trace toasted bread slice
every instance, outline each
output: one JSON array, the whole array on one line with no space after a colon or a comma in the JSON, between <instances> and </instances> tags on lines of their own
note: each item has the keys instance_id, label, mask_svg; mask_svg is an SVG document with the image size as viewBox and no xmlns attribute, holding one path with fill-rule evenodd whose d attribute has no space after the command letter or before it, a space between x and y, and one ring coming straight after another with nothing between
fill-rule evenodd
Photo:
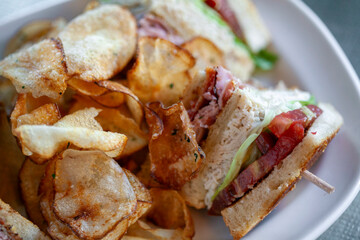
<instances>
[{"instance_id":1,"label":"toasted bread slice","mask_svg":"<svg viewBox=\"0 0 360 240\"><path fill-rule=\"evenodd\" d=\"M301 173L312 165L322 153L338 131L343 122L343 120L339 113L330 105L326 104L319 104L319 107L323 110L323 114L314 122L308 131L302 142L298 144L291 154L287 157L264 179L253 189L233 205L223 210L221 213L227 226L228 226L234 239L239 239L247 233L272 211L283 197L294 188L296 183L301 177Z\"/></svg>"}]
</instances>

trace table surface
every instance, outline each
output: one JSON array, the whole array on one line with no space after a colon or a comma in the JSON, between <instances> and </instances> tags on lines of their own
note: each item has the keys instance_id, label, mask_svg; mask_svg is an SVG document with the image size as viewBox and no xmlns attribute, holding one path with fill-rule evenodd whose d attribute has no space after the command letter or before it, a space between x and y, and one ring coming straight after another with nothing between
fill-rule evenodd
<instances>
[{"instance_id":1,"label":"table surface","mask_svg":"<svg viewBox=\"0 0 360 240\"><path fill-rule=\"evenodd\" d=\"M360 77L360 48L358 44L360 39L360 0L348 0L344 1L334 0L304 0L305 3L319 16L335 37L349 59L358 75ZM344 213L331 227L318 238L318 240L335 240L342 239L347 240L360 239L360 194L359 194L348 209ZM0 19L5 16L14 13L17 9L31 6L34 2L45 1L47 0L0 0L0 10L2 14Z\"/></svg>"}]
</instances>

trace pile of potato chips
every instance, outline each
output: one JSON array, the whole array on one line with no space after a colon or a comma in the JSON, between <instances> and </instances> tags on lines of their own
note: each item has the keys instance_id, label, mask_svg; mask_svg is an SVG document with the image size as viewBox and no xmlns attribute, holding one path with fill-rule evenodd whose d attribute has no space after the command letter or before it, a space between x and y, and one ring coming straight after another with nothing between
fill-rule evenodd
<instances>
[{"instance_id":1,"label":"pile of potato chips","mask_svg":"<svg viewBox=\"0 0 360 240\"><path fill-rule=\"evenodd\" d=\"M7 50L8 56L0 62L0 88L6 95L2 101L12 109L10 117L11 130L26 158L19 172L21 193L29 219L53 239L153 239L191 239L194 234L194 226L185 202L176 190L194 177L201 167L204 155L198 144L185 108L180 99L198 71L208 66L222 65L222 54L214 44L203 38L196 38L179 46L163 39L147 37L137 38L137 22L129 10L118 5L91 2L83 13L68 23L63 19L33 22L24 27L9 43ZM18 222L27 222L20 215L13 213ZM17 91L15 104L10 100L15 98L10 81Z\"/></svg>"}]
</instances>

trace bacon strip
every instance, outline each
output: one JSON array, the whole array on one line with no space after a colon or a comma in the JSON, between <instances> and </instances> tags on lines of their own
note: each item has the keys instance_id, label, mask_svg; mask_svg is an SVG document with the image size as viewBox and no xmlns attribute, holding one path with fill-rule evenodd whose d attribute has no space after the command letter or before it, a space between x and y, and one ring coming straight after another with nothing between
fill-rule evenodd
<instances>
[{"instance_id":1,"label":"bacon strip","mask_svg":"<svg viewBox=\"0 0 360 240\"><path fill-rule=\"evenodd\" d=\"M192 124L192 126L196 134L197 143L205 138L207 134L209 128L216 120L217 116L221 110L226 104L232 95L236 85L240 86L240 82L232 76L230 72L220 66L213 68L206 68L206 80L203 86L199 91L199 98L191 103L191 108L187 111Z\"/></svg>"}]
</instances>

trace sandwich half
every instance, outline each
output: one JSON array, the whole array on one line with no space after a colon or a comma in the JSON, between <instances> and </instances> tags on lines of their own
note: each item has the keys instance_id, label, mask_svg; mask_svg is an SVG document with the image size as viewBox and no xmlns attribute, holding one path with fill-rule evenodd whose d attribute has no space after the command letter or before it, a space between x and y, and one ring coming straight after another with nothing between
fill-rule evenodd
<instances>
[{"instance_id":1,"label":"sandwich half","mask_svg":"<svg viewBox=\"0 0 360 240\"><path fill-rule=\"evenodd\" d=\"M295 89L259 89L241 82L224 69L218 67L213 69L208 68L203 76L202 84L197 83L197 95L206 99L216 99L217 106L210 100L205 101L184 99L196 133L203 137L198 138L206 155L203 167L196 177L184 185L181 191L188 204L199 209L207 207L210 214L218 215L222 214L234 237L239 238L244 235L266 216L286 193L292 189L297 180L301 178L301 173L312 165L338 131L343 121L339 113L330 105L321 103L317 105L311 94ZM208 89L215 89L215 93L211 98ZM209 87L215 80L214 87ZM212 111L215 107L219 111ZM220 89L229 89L226 92Z\"/></svg>"},{"instance_id":2,"label":"sandwich half","mask_svg":"<svg viewBox=\"0 0 360 240\"><path fill-rule=\"evenodd\" d=\"M240 1L232 3L239 14L238 18L245 33L248 38L241 40L233 31L229 25L215 10L210 7L202 0L152 0L149 12L139 19L139 36L148 36L164 38L178 45L197 37L202 37L211 41L223 52L224 56L225 65L233 74L242 79L247 80L254 69L257 62L258 56L255 54L267 46L270 40L269 35L258 14L255 8L250 1ZM240 14L247 11L250 14ZM256 48L256 51L251 50Z\"/></svg>"}]
</instances>

